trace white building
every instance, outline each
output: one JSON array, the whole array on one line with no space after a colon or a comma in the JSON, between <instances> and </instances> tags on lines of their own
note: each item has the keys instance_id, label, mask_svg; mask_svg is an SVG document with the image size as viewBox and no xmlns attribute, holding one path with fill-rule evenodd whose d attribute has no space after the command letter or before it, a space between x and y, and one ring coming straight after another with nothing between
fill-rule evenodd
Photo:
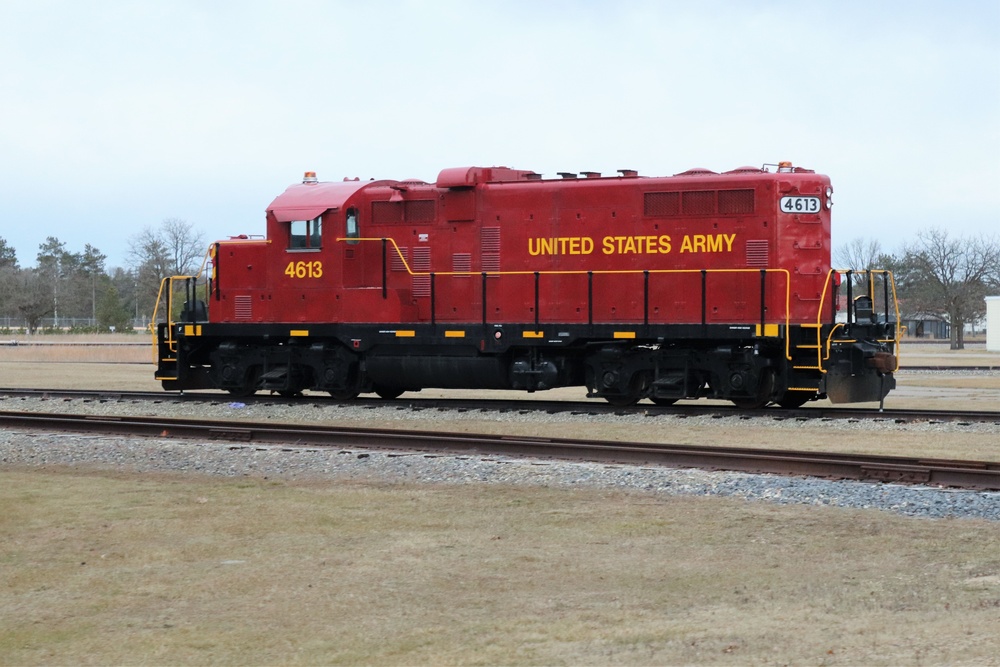
<instances>
[{"instance_id":1,"label":"white building","mask_svg":"<svg viewBox=\"0 0 1000 667\"><path fill-rule=\"evenodd\" d=\"M986 298L986 303L987 311L986 320L987 338L986 347L987 351L996 351L1000 352L1000 296L991 296Z\"/></svg>"}]
</instances>

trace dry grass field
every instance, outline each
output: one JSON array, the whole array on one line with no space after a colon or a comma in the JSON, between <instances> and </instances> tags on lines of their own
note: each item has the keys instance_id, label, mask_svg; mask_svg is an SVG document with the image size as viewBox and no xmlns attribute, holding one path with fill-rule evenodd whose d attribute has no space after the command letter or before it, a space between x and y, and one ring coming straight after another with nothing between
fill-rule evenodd
<instances>
[{"instance_id":1,"label":"dry grass field","mask_svg":"<svg viewBox=\"0 0 1000 667\"><path fill-rule=\"evenodd\" d=\"M599 665L746 664L875 665L995 664L1000 651L1000 528L982 521L913 520L881 513L584 490L455 486L406 486L248 479L238 480L62 470L7 470L0 471L0 660L1 664L478 665Z\"/></svg>"},{"instance_id":2,"label":"dry grass field","mask_svg":"<svg viewBox=\"0 0 1000 667\"><path fill-rule=\"evenodd\" d=\"M1000 664L1000 522L914 519L878 512L581 489L422 485L138 474L91 468L17 468L0 465L0 665L52 664L469 664L584 665L755 664L875 665ZM151 365L86 363L38 363L42 357L11 358L11 348L0 347L0 386L155 388ZM899 400L938 404L942 394L941 377L900 374ZM956 402L1000 391L994 376L949 381ZM798 428L794 440L837 447L845 440L841 432ZM763 429L737 434L762 446L793 438ZM668 437L729 438L735 434L702 430ZM972 444L959 432L950 447L998 447L994 442Z\"/></svg>"}]
</instances>

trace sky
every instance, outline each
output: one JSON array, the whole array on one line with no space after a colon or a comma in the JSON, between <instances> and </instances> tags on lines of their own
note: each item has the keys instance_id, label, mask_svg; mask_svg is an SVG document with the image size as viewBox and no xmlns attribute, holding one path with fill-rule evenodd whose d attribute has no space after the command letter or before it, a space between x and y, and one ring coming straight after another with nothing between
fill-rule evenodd
<instances>
[{"instance_id":1,"label":"sky","mask_svg":"<svg viewBox=\"0 0 1000 667\"><path fill-rule=\"evenodd\" d=\"M786 160L831 176L834 185L833 248L862 237L895 252L922 230L939 227L958 237L1000 232L1000 0L787 2L632 0L383 1L189 0L154 1L0 0L0 236L16 249L21 266L34 266L39 245L52 235L78 253L89 243L107 255L107 267L128 266L129 238L170 218L188 221L210 241L238 234L264 234L264 207L306 171L317 171L320 180L417 178L431 183L444 167L500 165L544 173L637 169L641 175L663 176L698 167L719 171Z\"/></svg>"}]
</instances>

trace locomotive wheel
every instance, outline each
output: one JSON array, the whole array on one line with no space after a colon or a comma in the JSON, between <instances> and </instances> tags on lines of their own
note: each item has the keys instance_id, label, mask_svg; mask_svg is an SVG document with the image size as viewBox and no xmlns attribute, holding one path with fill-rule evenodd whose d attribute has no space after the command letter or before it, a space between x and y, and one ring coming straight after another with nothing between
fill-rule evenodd
<instances>
[{"instance_id":1,"label":"locomotive wheel","mask_svg":"<svg viewBox=\"0 0 1000 667\"><path fill-rule=\"evenodd\" d=\"M346 389L342 390L331 390L328 392L335 400L344 401L352 400L358 397L361 391Z\"/></svg>"},{"instance_id":2,"label":"locomotive wheel","mask_svg":"<svg viewBox=\"0 0 1000 667\"><path fill-rule=\"evenodd\" d=\"M401 388L393 387L383 387L379 386L374 389L374 392L381 398L387 400L392 400L398 398L405 390Z\"/></svg>"},{"instance_id":3,"label":"locomotive wheel","mask_svg":"<svg viewBox=\"0 0 1000 667\"><path fill-rule=\"evenodd\" d=\"M651 397L650 399L655 405L663 407L668 407L674 405L678 399L666 398Z\"/></svg>"},{"instance_id":4,"label":"locomotive wheel","mask_svg":"<svg viewBox=\"0 0 1000 667\"><path fill-rule=\"evenodd\" d=\"M787 409L795 409L800 407L806 403L813 395L811 392L807 392L790 390L785 392L784 396L776 403L781 407Z\"/></svg>"},{"instance_id":5,"label":"locomotive wheel","mask_svg":"<svg viewBox=\"0 0 1000 667\"><path fill-rule=\"evenodd\" d=\"M614 407L629 407L637 404L643 398L643 394L648 385L645 381L644 376L640 373L635 373L630 380L628 390L626 393L619 395L612 395L604 396L605 400Z\"/></svg>"},{"instance_id":6,"label":"locomotive wheel","mask_svg":"<svg viewBox=\"0 0 1000 667\"><path fill-rule=\"evenodd\" d=\"M259 370L255 369L251 369L246 374L242 387L231 387L227 389L228 393L233 397L244 398L254 395L258 390L257 385L259 374Z\"/></svg>"},{"instance_id":7,"label":"locomotive wheel","mask_svg":"<svg viewBox=\"0 0 1000 667\"><path fill-rule=\"evenodd\" d=\"M627 394L629 395L609 396L604 396L605 400L611 405L617 407L628 407L636 405L640 399L639 395Z\"/></svg>"},{"instance_id":8,"label":"locomotive wheel","mask_svg":"<svg viewBox=\"0 0 1000 667\"><path fill-rule=\"evenodd\" d=\"M751 397L744 397L730 398L731 402L737 407L745 410L753 410L762 408L766 406L771 402L775 381L775 375L772 369L763 369L758 384L756 395Z\"/></svg>"}]
</instances>

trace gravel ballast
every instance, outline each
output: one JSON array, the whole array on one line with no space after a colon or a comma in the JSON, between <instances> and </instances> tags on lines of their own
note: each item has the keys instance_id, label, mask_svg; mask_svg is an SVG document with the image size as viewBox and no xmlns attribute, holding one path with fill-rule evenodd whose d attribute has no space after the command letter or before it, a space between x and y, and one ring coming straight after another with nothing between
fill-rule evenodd
<instances>
[{"instance_id":1,"label":"gravel ballast","mask_svg":"<svg viewBox=\"0 0 1000 667\"><path fill-rule=\"evenodd\" d=\"M336 450L159 438L131 438L4 429L0 433L0 462L5 466L85 466L144 472L193 473L229 477L352 480L386 483L527 485L624 490L650 493L732 497L783 504L799 504L874 509L927 518L977 518L1000 521L1000 493L956 490L931 487L680 469L573 462L542 461L479 455L436 455L357 449ZM144 416L196 416L200 418L242 418L253 421L318 421L318 411L331 411L338 419L371 421L373 425L420 418L420 414L437 421L483 420L485 415L451 412L445 418L435 411L402 410L397 404L377 408L345 405L319 406L308 402L246 405L223 401L203 404L82 401L49 401L42 399L6 399L0 402L0 409ZM497 415L498 420L537 420L577 423L592 418L561 414L526 413ZM917 424L905 426L913 429L1000 432L998 425ZM834 428L879 430L899 427L872 420L830 425ZM617 420L627 427L630 420L643 421L643 415L599 416L601 421ZM795 421L771 421L777 432L796 427ZM713 417L689 417L685 423L698 419L718 425Z\"/></svg>"}]
</instances>

